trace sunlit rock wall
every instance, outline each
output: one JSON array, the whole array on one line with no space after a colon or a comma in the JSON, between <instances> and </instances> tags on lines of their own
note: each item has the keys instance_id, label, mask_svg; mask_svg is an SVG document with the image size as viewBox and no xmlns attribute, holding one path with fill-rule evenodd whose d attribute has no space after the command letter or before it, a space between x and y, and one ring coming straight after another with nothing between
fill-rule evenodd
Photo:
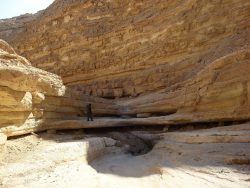
<instances>
[{"instance_id":1,"label":"sunlit rock wall","mask_svg":"<svg viewBox=\"0 0 250 188\"><path fill-rule=\"evenodd\" d=\"M85 107L87 103L92 103L95 116L103 114L115 114L119 111L112 102L100 99L81 95L77 92L66 88L63 83L60 77L56 75L37 68L32 67L29 61L21 56L17 55L13 49L4 41L0 40L0 99L1 97L0 106L0 134L3 133L8 136L21 135L31 132L49 129L54 129L57 121L76 120L85 120ZM63 128L72 128L67 123Z\"/></svg>"},{"instance_id":2,"label":"sunlit rock wall","mask_svg":"<svg viewBox=\"0 0 250 188\"><path fill-rule=\"evenodd\" d=\"M140 1L132 0L78 0L68 1L56 0L49 8L34 15L27 16L26 21L17 20L19 31L15 28L6 37L6 25L11 20L5 20L0 23L0 37L6 38L14 47L16 51L30 60L33 66L55 73L62 76L64 83L76 88L86 94L110 98L130 96L136 96L169 87L192 78L207 65L226 55L249 47L249 22L250 2L243 0L230 1L226 0L217 1L197 0L178 1L164 0L144 0Z\"/></svg>"}]
</instances>

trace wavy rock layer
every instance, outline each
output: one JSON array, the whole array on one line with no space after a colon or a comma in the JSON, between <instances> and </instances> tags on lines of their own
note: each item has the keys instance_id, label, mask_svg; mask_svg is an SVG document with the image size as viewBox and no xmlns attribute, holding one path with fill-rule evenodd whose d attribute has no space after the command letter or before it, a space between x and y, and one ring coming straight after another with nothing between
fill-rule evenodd
<instances>
[{"instance_id":1,"label":"wavy rock layer","mask_svg":"<svg viewBox=\"0 0 250 188\"><path fill-rule=\"evenodd\" d=\"M4 41L0 40L0 96L1 100L0 109L0 134L3 133L8 136L19 135L31 132L49 129L53 129L54 123L59 120L70 120L83 119L85 106L88 102L92 103L95 114L108 114L110 113L115 114L117 110L111 102L100 99L95 99L92 97L87 97L80 95L76 92L68 90L63 84L61 78L56 75L31 66L30 62L26 59L16 54L14 50ZM49 123L53 125L49 128L44 125ZM108 108L108 113L106 110Z\"/></svg>"},{"instance_id":2,"label":"wavy rock layer","mask_svg":"<svg viewBox=\"0 0 250 188\"><path fill-rule=\"evenodd\" d=\"M149 0L139 1L132 0L93 1L87 0L83 1L75 0L66 2L57 0L47 9L35 15L27 15L4 21L0 24L0 37L7 39L20 54L28 58L34 66L57 74L62 76L65 84L74 86L86 94L111 98L115 97L136 96L164 88L168 88L192 78L202 69L211 63L233 52L244 49L249 48L249 20L250 2L245 0L227 1L202 1L198 0L178 1L161 0L153 1Z\"/></svg>"},{"instance_id":3,"label":"wavy rock layer","mask_svg":"<svg viewBox=\"0 0 250 188\"><path fill-rule=\"evenodd\" d=\"M176 1L159 0L155 1L146 0L142 1L115 0L109 1L84 1L78 0L66 1L58 0L45 10L33 15L29 15L3 20L0 24L0 37L4 38L14 46L15 50L31 60L34 66L60 75L67 86L78 91L77 100L57 98L57 95L61 95L58 88L53 88L51 82L56 76L51 74L48 78L38 71L41 78L36 77L31 70L25 70L25 78L13 76L9 81L4 81L3 86L11 85L10 89L16 90L19 86L27 91L24 80L44 80L40 82L34 82L35 86L28 84L29 87L38 88L38 92L46 93L48 92L56 96L45 97L50 105L43 101L43 106L51 110L46 114L49 118L65 119L70 121L58 121L56 127L86 127L121 126L125 124L145 125L161 124L165 125L194 122L227 121L246 120L250 118L250 79L249 75L250 67L250 37L249 20L250 2L245 0L227 1L204 1L200 0ZM73 103L77 108L83 103L80 99L88 101L95 101L94 112L102 116L107 115L134 117L130 119L108 118L87 125L81 121L75 121L76 109L69 108ZM83 94L118 99L112 100L86 98ZM52 105L63 106L60 111L66 112L71 117L55 114L59 109ZM42 85L43 81L51 86ZM25 64L23 60L22 66L30 66ZM55 125L45 124L50 127ZM9 65L6 69L12 69ZM16 76L20 72L15 71Z\"/></svg>"},{"instance_id":4,"label":"wavy rock layer","mask_svg":"<svg viewBox=\"0 0 250 188\"><path fill-rule=\"evenodd\" d=\"M250 115L249 111L250 109L250 78L248 73L250 69L250 50L242 50L230 54L215 61L207 66L199 72L192 78L174 85L174 86L156 92L132 99L120 101L118 103L125 108L124 113L133 114L145 114L145 113L153 115L168 115L168 119L176 120L180 122L203 121L203 122L217 120L232 120L249 119Z\"/></svg>"}]
</instances>

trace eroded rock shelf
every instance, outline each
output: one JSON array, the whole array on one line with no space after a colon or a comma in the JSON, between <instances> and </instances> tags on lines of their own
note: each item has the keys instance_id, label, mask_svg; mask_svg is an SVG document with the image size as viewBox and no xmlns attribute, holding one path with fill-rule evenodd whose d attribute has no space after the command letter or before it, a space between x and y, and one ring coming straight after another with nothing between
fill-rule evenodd
<instances>
[{"instance_id":1,"label":"eroded rock shelf","mask_svg":"<svg viewBox=\"0 0 250 188\"><path fill-rule=\"evenodd\" d=\"M245 188L249 187L250 141L250 26L250 0L219 1L191 0L182 1L160 0L55 0L48 8L35 14L28 14L8 19L0 20L0 187L122 187L234 187ZM94 121L87 122L85 108L91 102Z\"/></svg>"}]
</instances>

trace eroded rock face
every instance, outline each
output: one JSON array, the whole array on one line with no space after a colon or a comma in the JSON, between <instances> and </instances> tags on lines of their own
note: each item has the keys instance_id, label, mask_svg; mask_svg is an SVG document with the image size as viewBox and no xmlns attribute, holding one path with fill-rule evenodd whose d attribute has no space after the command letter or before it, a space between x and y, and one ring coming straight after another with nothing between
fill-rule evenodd
<instances>
[{"instance_id":1,"label":"eroded rock face","mask_svg":"<svg viewBox=\"0 0 250 188\"><path fill-rule=\"evenodd\" d=\"M0 134L3 133L9 136L25 134L30 132L51 129L55 126L55 122L59 120L69 120L84 119L84 109L87 103L92 102L95 114L104 113L108 114L117 111L114 107L111 102L107 102L102 99L97 99L90 97L83 96L74 91L68 89L64 86L60 77L52 73L33 67L27 59L16 54L14 50L4 41L0 40L0 96L1 100L0 109ZM49 124L51 127L44 126Z\"/></svg>"},{"instance_id":2,"label":"eroded rock face","mask_svg":"<svg viewBox=\"0 0 250 188\"><path fill-rule=\"evenodd\" d=\"M56 75L31 66L30 62L26 59L16 54L13 49L9 46L4 41L0 40L0 59L1 57L0 66L0 85L7 87L11 89L26 92L24 91L35 92L41 92L47 95L52 95L59 96L65 94L65 88L60 77Z\"/></svg>"},{"instance_id":3,"label":"eroded rock face","mask_svg":"<svg viewBox=\"0 0 250 188\"><path fill-rule=\"evenodd\" d=\"M158 112L173 115L168 115L168 119L174 122L206 121L225 120L248 119L250 114L249 113L250 105L249 100L250 92L249 88L250 84L250 78L248 73L250 69L250 49L246 49L231 53L209 64L192 78L156 92L132 99L124 100L117 102L122 106L124 106L124 113L140 114L141 113L154 113Z\"/></svg>"},{"instance_id":4,"label":"eroded rock face","mask_svg":"<svg viewBox=\"0 0 250 188\"><path fill-rule=\"evenodd\" d=\"M103 116L111 115L131 118L127 119L115 118L100 119L84 126L91 127L134 125L174 124L196 122L223 121L234 121L250 119L249 89L250 79L248 72L250 71L249 46L250 41L249 18L250 2L245 0L227 1L206 1L190 0L185 2L160 0L154 1L147 0L143 1L114 0L110 1L82 1L78 0L66 1L58 0L45 10L33 15L3 20L0 24L0 37L6 38L14 47L16 51L31 60L33 66L61 75L66 86L77 91L73 93L68 91L65 99L49 95L46 99L43 105L50 109L46 116L64 121L46 125L66 128L71 127L81 127L82 121L75 120L75 109L70 108L72 104L78 108L83 108L85 103L80 100L94 101L94 111ZM84 94L109 98L117 98L114 100L96 99L84 96ZM38 94L34 95L34 100L43 101L43 95L38 89ZM52 113L57 111L71 113L70 118ZM12 89L16 89L21 79L14 77ZM43 77L46 83L51 81L57 76L53 75L48 78ZM29 94L24 101L29 109ZM28 79L38 79L29 75ZM78 99L72 101L76 94ZM10 81L5 81L8 85Z\"/></svg>"},{"instance_id":5,"label":"eroded rock face","mask_svg":"<svg viewBox=\"0 0 250 188\"><path fill-rule=\"evenodd\" d=\"M65 87L63 84L61 79L57 75L32 67L28 60L16 54L14 50L4 41L0 40L0 91L1 101L0 118L1 116L0 125L0 132L10 135L15 134L14 132L19 131L24 133L30 129L36 129L40 124L44 116L43 115L44 109L40 106L42 102L44 102L46 97L55 96L61 96L65 95Z\"/></svg>"},{"instance_id":6,"label":"eroded rock face","mask_svg":"<svg viewBox=\"0 0 250 188\"><path fill-rule=\"evenodd\" d=\"M212 62L229 54L249 47L249 18L250 2L245 0L229 1L204 1L192 0L186 1L146 0L142 1L120 0L105 1L101 0L93 1L80 1L76 0L68 1L57 0L47 9L35 15L25 16L26 20L19 18L4 21L0 25L0 37L6 38L20 54L28 58L34 66L61 75L66 85L71 85L84 93L92 95L111 98L115 97L136 96L164 88L168 88L192 78L202 69ZM15 27L7 37L5 33L9 22L17 25L24 30L17 33Z\"/></svg>"}]
</instances>

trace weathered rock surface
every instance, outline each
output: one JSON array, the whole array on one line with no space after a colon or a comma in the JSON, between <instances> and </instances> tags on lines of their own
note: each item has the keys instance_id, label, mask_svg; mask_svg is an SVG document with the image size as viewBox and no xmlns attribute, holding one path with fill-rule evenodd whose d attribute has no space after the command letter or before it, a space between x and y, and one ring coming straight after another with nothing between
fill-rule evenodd
<instances>
[{"instance_id":1,"label":"weathered rock surface","mask_svg":"<svg viewBox=\"0 0 250 188\"><path fill-rule=\"evenodd\" d=\"M250 115L249 99L250 93L250 78L248 73L250 69L250 50L249 46L250 42L249 18L250 2L245 0L229 1L204 1L190 0L185 2L160 0L154 1L147 0L143 1L114 0L110 1L66 1L58 0L45 10L33 15L27 15L15 18L2 20L0 24L0 37L4 38L12 44L17 52L31 60L33 66L61 75L65 84L83 94L112 98L124 98L115 100L118 111L108 110L108 114L119 115L130 115L134 117L164 116L170 115L169 119L174 119L178 116L176 121L185 122L185 117L196 117L198 121L219 121L249 119Z\"/></svg>"},{"instance_id":2,"label":"weathered rock surface","mask_svg":"<svg viewBox=\"0 0 250 188\"><path fill-rule=\"evenodd\" d=\"M249 99L250 95L250 78L248 73L250 69L250 49L246 49L231 53L207 65L201 70L191 79L189 79L162 90L130 99L122 100L118 100L118 103L124 111L122 112L130 114L151 113L157 115L167 115L167 119L174 119L178 116L180 122L185 122L185 117L189 117L188 120L193 119L193 121L216 121L220 120L224 121L228 120L247 119L250 117L249 111L250 107Z\"/></svg>"},{"instance_id":3,"label":"weathered rock surface","mask_svg":"<svg viewBox=\"0 0 250 188\"><path fill-rule=\"evenodd\" d=\"M175 187L179 188L188 187L221 187L226 188L230 187L245 188L249 187L249 177L250 169L249 167L250 145L249 141L242 141L242 137L249 137L250 123L245 124L201 130L181 132L155 133L151 131L144 131L144 134L153 135L150 137L160 136L162 139L156 143L152 151L146 154L135 157L125 153L123 148L117 147L117 141L109 138L100 137L68 132L54 134L40 133L36 136L30 135L6 141L6 151L0 153L4 159L0 162L0 186L4 188L13 187L89 187L96 187L100 188L112 187L116 188L118 185L123 188L130 187ZM228 139L223 139L228 135ZM142 135L141 131L138 135Z\"/></svg>"},{"instance_id":4,"label":"weathered rock surface","mask_svg":"<svg viewBox=\"0 0 250 188\"><path fill-rule=\"evenodd\" d=\"M3 65L0 82L2 86L1 95L6 96L15 91L19 99L13 98L4 101L10 103L2 108L2 117L12 117L0 121L15 122L20 121L32 114L31 119L46 119L45 127L53 129L53 127L68 128L138 125L164 125L195 122L230 121L245 120L250 118L250 78L248 73L250 69L249 26L249 13L250 5L249 1L240 0L234 1L203 1L191 0L184 2L159 0L155 1L122 1L118 0L110 1L67 1L57 0L47 9L36 14L2 20L0 24L0 37L4 38L12 44L17 52L31 60L33 66L55 73L61 76L66 85L77 90L73 92L65 88L58 76L31 67L28 61L14 54L13 49L9 48L4 56L4 61L10 57L12 64ZM89 100L93 103L93 111L99 116L110 116L131 117L127 119L119 118L102 118L89 124L77 116ZM83 96L83 94L119 99L109 100ZM18 62L18 70L14 65ZM18 111L18 113L7 113L13 111Z\"/></svg>"},{"instance_id":5,"label":"weathered rock surface","mask_svg":"<svg viewBox=\"0 0 250 188\"><path fill-rule=\"evenodd\" d=\"M249 187L250 123L236 124L250 119L250 21L250 1L243 0L225 1L186 0L188 1L153 0L73 0L69 1L55 0L53 4L45 10L33 15L28 14L10 19L0 20L0 37L9 42L13 48L0 39L0 187L118 187ZM61 132L56 130L61 129L94 128L128 126L140 126L167 125L162 133L154 134L137 131L132 133L112 132L105 135L113 138L98 138L88 135ZM203 130L185 131L183 124L188 123L191 129L203 122L213 126L217 122L222 125L227 121L234 125ZM83 111L88 102L93 105L94 121L86 122ZM48 129L48 133L39 133L7 141L8 136L21 135ZM144 155L133 157L125 152L121 145L129 146L130 153ZM150 153L145 154L151 149L151 145L156 144ZM112 155L103 156L107 152L113 152Z\"/></svg>"},{"instance_id":6,"label":"weathered rock surface","mask_svg":"<svg viewBox=\"0 0 250 188\"><path fill-rule=\"evenodd\" d=\"M35 15L28 15L17 18L3 20L0 26L0 37L5 39L12 44L17 52L29 59L34 66L61 75L66 84L76 88L87 94L111 98L115 97L136 96L165 88L172 88L177 84L193 78L204 68L211 63L232 53L249 48L249 18L250 2L245 0L227 1L207 1L191 0L182 2L161 0L154 1L148 0L140 1L132 0L93 1L89 0L83 1L76 0L68 1L56 0L51 6Z\"/></svg>"},{"instance_id":7,"label":"weathered rock surface","mask_svg":"<svg viewBox=\"0 0 250 188\"><path fill-rule=\"evenodd\" d=\"M24 134L35 131L46 130L45 122L48 122L52 123L58 120L65 120L84 119L84 108L89 101L93 104L93 108L95 115L100 114L107 114L111 113L114 114L118 111L113 103L105 100L81 95L77 92L69 90L64 86L60 77L56 75L31 66L30 62L26 59L16 54L14 50L4 41L0 40L0 95L1 99L0 110L0 134L3 133L9 136Z\"/></svg>"}]
</instances>

